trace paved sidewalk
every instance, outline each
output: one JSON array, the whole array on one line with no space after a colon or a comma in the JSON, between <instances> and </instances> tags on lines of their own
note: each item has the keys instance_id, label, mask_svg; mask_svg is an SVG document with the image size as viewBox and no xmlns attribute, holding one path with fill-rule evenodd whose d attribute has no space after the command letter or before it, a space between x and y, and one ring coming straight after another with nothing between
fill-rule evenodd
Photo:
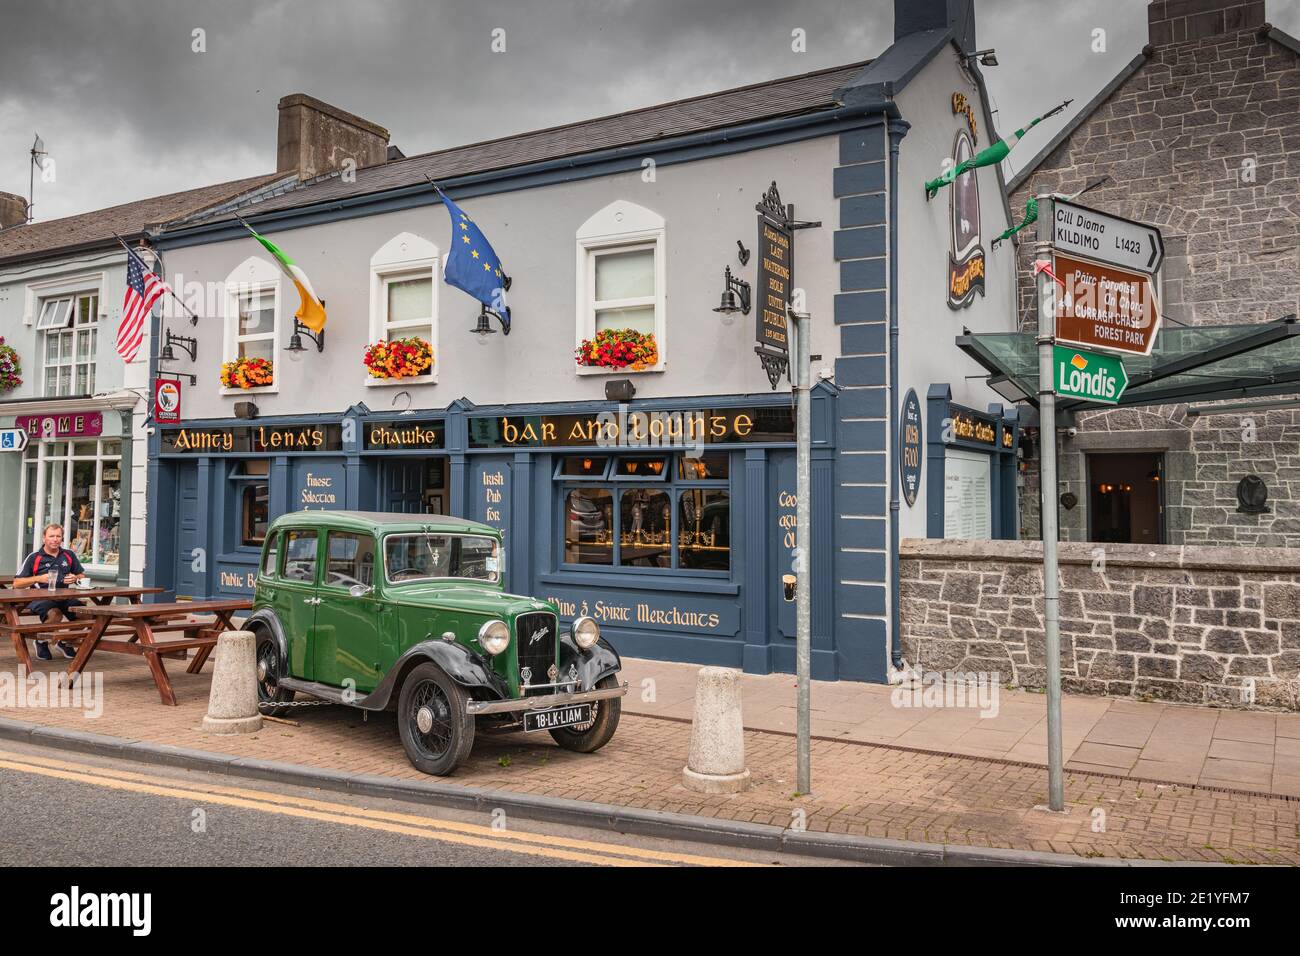
<instances>
[{"instance_id":1,"label":"paved sidewalk","mask_svg":"<svg viewBox=\"0 0 1300 956\"><path fill-rule=\"evenodd\" d=\"M545 736L480 737L471 758L447 783L788 827L803 821L809 830L906 840L1126 858L1300 864L1300 800L1144 782L1081 772L1066 772L1067 815L1034 809L1045 802L1046 775L1040 767L972 756L946 756L851 740L816 739L813 750L814 794L794 794L794 747L789 735L757 730L746 732L747 761L755 780L751 791L735 796L698 795L681 787L681 770L689 748L690 726L684 721L628 712L613 742L598 754L580 755L560 750ZM289 723L269 722L255 736L213 737L199 730L207 700L209 674L190 675L170 661L180 707L161 706L147 669L135 660L105 655L95 658L104 676L103 714L87 720L78 709L14 707L0 710L0 717L129 739L357 773L373 773L406 780L426 779L409 765L400 745L393 714L375 714L365 721L361 712L336 706L301 709ZM632 661L627 671L639 698L640 680L654 672L659 701L668 709L670 688L686 686L681 676L666 676L668 665ZM856 685L819 686L819 701L829 708L833 694L855 699ZM0 651L0 672L15 672L12 650ZM39 671L63 670L59 662L36 664ZM756 678L788 687L789 678Z\"/></svg>"},{"instance_id":2,"label":"paved sidewalk","mask_svg":"<svg viewBox=\"0 0 1300 956\"><path fill-rule=\"evenodd\" d=\"M1062 706L1063 742L1067 768L1127 777L1300 797L1300 714L1218 710L1195 706L1065 694ZM894 707L892 687L864 683L814 681L812 692L813 735L830 739L881 744L940 753L995 758L1046 765L1046 695L1002 688L994 716L982 716L978 707L954 708ZM692 718L697 666L627 658L623 675L633 688L623 708L627 712L688 720ZM745 728L790 733L795 732L794 679L791 675L742 675Z\"/></svg>"}]
</instances>

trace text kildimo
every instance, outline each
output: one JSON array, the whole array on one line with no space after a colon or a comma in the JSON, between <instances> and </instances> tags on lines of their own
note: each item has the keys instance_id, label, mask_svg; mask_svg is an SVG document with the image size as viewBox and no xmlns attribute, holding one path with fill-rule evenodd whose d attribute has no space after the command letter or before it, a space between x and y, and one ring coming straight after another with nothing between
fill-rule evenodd
<instances>
[{"instance_id":1,"label":"text kildimo","mask_svg":"<svg viewBox=\"0 0 1300 956\"><path fill-rule=\"evenodd\" d=\"M1056 239L1058 243L1072 244L1080 248L1099 250L1106 230L1106 224L1099 220L1094 219L1068 208L1056 206Z\"/></svg>"}]
</instances>

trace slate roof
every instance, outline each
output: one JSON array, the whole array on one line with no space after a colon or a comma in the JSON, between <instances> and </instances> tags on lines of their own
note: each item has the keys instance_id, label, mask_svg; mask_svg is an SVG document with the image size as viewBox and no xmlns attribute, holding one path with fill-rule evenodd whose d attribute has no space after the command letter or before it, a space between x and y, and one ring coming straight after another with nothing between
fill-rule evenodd
<instances>
[{"instance_id":1,"label":"slate roof","mask_svg":"<svg viewBox=\"0 0 1300 956\"><path fill-rule=\"evenodd\" d=\"M113 232L127 238L139 235L147 228L226 202L283 177L283 173L272 173L146 199L49 221L39 221L0 230L0 262L50 256L64 249L81 248L114 241Z\"/></svg>"},{"instance_id":2,"label":"slate roof","mask_svg":"<svg viewBox=\"0 0 1300 956\"><path fill-rule=\"evenodd\" d=\"M839 105L834 96L872 61L862 61L601 117L467 145L435 151L357 170L351 183L334 172L306 183L302 187L249 204L242 212L246 215L261 215L278 210L347 199L426 183L426 178L441 181L468 174L480 173L714 130L760 120L826 111ZM230 217L220 212L200 218L214 222Z\"/></svg>"}]
</instances>

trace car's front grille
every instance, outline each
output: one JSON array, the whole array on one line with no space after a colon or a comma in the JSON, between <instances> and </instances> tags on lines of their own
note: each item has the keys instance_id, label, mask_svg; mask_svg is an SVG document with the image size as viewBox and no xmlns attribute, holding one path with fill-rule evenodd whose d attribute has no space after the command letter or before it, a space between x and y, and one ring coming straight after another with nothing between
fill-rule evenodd
<instances>
[{"instance_id":1,"label":"car's front grille","mask_svg":"<svg viewBox=\"0 0 1300 956\"><path fill-rule=\"evenodd\" d=\"M556 649L558 637L558 623L555 615L547 612L521 614L516 620L516 643L521 685L537 685L554 683L548 672L556 662ZM551 689L538 692L551 693Z\"/></svg>"}]
</instances>

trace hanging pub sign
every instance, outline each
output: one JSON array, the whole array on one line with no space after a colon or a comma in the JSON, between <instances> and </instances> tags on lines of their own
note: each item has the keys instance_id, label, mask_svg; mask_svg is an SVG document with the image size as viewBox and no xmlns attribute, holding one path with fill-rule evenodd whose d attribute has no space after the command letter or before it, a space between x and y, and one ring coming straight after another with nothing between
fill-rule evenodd
<instances>
[{"instance_id":1,"label":"hanging pub sign","mask_svg":"<svg viewBox=\"0 0 1300 956\"><path fill-rule=\"evenodd\" d=\"M174 379L160 378L155 381L154 411L153 420L158 424L179 424L181 420L181 381Z\"/></svg>"},{"instance_id":2,"label":"hanging pub sign","mask_svg":"<svg viewBox=\"0 0 1300 956\"><path fill-rule=\"evenodd\" d=\"M595 446L617 448L689 448L702 444L752 444L793 442L795 437L793 411L788 405L777 406L663 411L658 410L630 411L625 408L591 414L477 417L469 419L469 444L471 448L550 447Z\"/></svg>"},{"instance_id":3,"label":"hanging pub sign","mask_svg":"<svg viewBox=\"0 0 1300 956\"><path fill-rule=\"evenodd\" d=\"M756 207L758 214L756 340L758 346L768 350L785 353L789 351L787 320L793 277L793 232L788 223L787 212L781 201L774 181L762 200Z\"/></svg>"},{"instance_id":4,"label":"hanging pub sign","mask_svg":"<svg viewBox=\"0 0 1300 956\"><path fill-rule=\"evenodd\" d=\"M950 244L947 299L948 308L956 310L969 307L976 294L985 295L985 253L981 243L981 227L977 172L972 169L956 177L950 195ZM974 156L976 143L973 110L964 96L955 93L952 100L953 113L963 115L970 129L958 129L954 143L952 161L955 167Z\"/></svg>"},{"instance_id":5,"label":"hanging pub sign","mask_svg":"<svg viewBox=\"0 0 1300 956\"><path fill-rule=\"evenodd\" d=\"M343 448L341 424L316 425L263 425L221 428L192 428L166 429L161 432L161 454L275 453L306 452L341 452Z\"/></svg>"},{"instance_id":6,"label":"hanging pub sign","mask_svg":"<svg viewBox=\"0 0 1300 956\"><path fill-rule=\"evenodd\" d=\"M900 479L906 503L910 507L914 506L919 490L922 467L922 416L921 405L914 389L909 389L904 398L900 418L899 457Z\"/></svg>"}]
</instances>

